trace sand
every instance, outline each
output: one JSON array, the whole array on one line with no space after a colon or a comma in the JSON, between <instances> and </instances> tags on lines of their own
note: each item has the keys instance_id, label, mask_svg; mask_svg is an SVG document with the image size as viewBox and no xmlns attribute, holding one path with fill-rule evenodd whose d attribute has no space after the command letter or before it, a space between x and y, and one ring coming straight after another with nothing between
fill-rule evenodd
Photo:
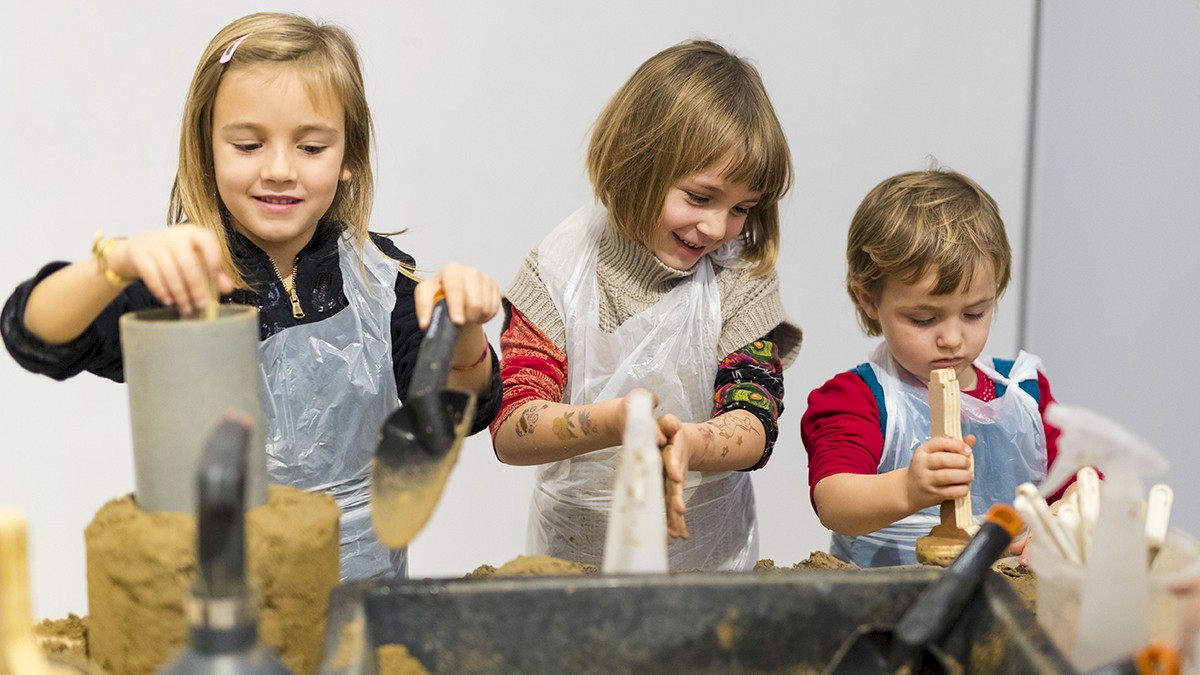
<instances>
[{"instance_id":1,"label":"sand","mask_svg":"<svg viewBox=\"0 0 1200 675\"><path fill-rule=\"evenodd\" d=\"M148 514L137 508L131 495L111 501L100 509L85 531L89 606L87 645L89 656L109 673L150 675L175 651L186 645L188 632L182 606L195 574L195 519L191 514L163 512ZM249 580L259 595L259 640L275 649L284 663L295 674L317 673L324 648L324 617L330 591L338 582L338 508L330 497L272 484L268 503L247 512L247 559Z\"/></svg>"}]
</instances>

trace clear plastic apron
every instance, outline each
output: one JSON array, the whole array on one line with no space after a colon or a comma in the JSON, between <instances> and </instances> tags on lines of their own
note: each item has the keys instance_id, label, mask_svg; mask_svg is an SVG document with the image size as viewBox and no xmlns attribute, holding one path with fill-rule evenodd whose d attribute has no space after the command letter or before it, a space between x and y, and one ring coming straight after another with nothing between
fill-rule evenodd
<instances>
[{"instance_id":1,"label":"clear plastic apron","mask_svg":"<svg viewBox=\"0 0 1200 675\"><path fill-rule=\"evenodd\" d=\"M990 358L981 357L974 364L995 382L1005 386L1004 394L987 403L968 395L961 395L962 435L975 434L977 441L974 447L975 475L971 485L972 512L976 522L981 522L990 506L997 503L1013 504L1016 486L1026 481L1038 483L1046 476L1047 448L1038 402L1018 386L1020 382L1036 378L1042 362L1036 357L1021 350L1007 378L996 371ZM927 384L918 380L896 364L884 342L870 357L870 364L883 390L887 416L887 426L878 474L882 474L909 465L915 449L929 438L930 422ZM855 537L833 533L831 554L864 567L916 564L915 539L926 535L940 520L940 506L935 504L871 534Z\"/></svg>"},{"instance_id":2,"label":"clear plastic apron","mask_svg":"<svg viewBox=\"0 0 1200 675\"><path fill-rule=\"evenodd\" d=\"M607 334L599 328L599 291L596 273L598 243L609 216L603 206L589 205L574 213L547 236L538 248L539 272L564 322L569 371L564 403L584 404L622 397L636 387L644 387L660 397L656 415L672 413L684 421L697 422L711 418L712 395L719 356L716 351L721 323L720 299L710 255L701 260L695 274L683 280L658 303L624 322L616 331ZM542 466L537 473L528 529L528 551L596 565L601 565L617 465L618 448L606 448ZM667 547L671 570L713 570L748 569L756 562L758 549L753 491L748 474L740 472L689 472L685 492L690 539L672 539Z\"/></svg>"},{"instance_id":3,"label":"clear plastic apron","mask_svg":"<svg viewBox=\"0 0 1200 675\"><path fill-rule=\"evenodd\" d=\"M340 576L343 581L382 575L406 575L406 550L391 551L379 543L372 527L369 496L369 467L382 423L397 405L398 397L392 365L390 310L394 306L397 264L368 242L361 250L344 235L338 240L339 264L348 305L334 315L317 322L290 327L264 340L259 347L266 388L267 450L268 473L272 481L311 491L322 491L333 497L342 511L340 523Z\"/></svg>"}]
</instances>

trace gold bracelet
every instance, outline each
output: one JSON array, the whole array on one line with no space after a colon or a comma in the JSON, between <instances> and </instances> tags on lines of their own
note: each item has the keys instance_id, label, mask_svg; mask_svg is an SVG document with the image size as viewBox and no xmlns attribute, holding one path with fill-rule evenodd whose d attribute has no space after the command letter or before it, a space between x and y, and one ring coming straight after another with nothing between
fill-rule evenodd
<instances>
[{"instance_id":1,"label":"gold bracelet","mask_svg":"<svg viewBox=\"0 0 1200 675\"><path fill-rule=\"evenodd\" d=\"M472 364L465 366L461 366L451 363L450 366L453 371L467 371L472 370L484 362L488 355L489 351L489 347L486 340L483 349L478 359Z\"/></svg>"},{"instance_id":2,"label":"gold bracelet","mask_svg":"<svg viewBox=\"0 0 1200 675\"><path fill-rule=\"evenodd\" d=\"M112 246L119 241L123 240L123 237L115 237L102 242L103 232L101 228L97 233L91 249L93 255L107 282L114 287L122 289L131 284L133 280L123 278L109 267L107 256Z\"/></svg>"}]
</instances>

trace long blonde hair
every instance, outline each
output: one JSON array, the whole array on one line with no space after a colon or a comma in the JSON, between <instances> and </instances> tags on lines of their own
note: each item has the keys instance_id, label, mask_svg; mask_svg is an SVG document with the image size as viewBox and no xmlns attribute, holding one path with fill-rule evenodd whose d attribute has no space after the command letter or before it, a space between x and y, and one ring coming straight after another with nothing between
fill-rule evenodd
<instances>
[{"instance_id":1,"label":"long blonde hair","mask_svg":"<svg viewBox=\"0 0 1200 675\"><path fill-rule=\"evenodd\" d=\"M205 49L189 87L181 129L179 166L171 192L168 224L190 222L214 231L224 252L226 270L238 286L245 287L245 281L232 262L226 230L231 218L217 191L213 154L212 119L214 103L222 76L228 70L266 63L295 65L309 88L329 90L344 107L345 143L343 165L351 171L350 179L340 182L332 204L323 219L332 220L351 233L360 246L368 240L368 220L372 208L374 188L370 162L373 128L356 47L345 30L335 25L317 23L300 16L283 13L257 13L237 19L220 30ZM237 40L242 40L227 63L221 63L222 54Z\"/></svg>"},{"instance_id":2,"label":"long blonde hair","mask_svg":"<svg viewBox=\"0 0 1200 675\"><path fill-rule=\"evenodd\" d=\"M882 335L881 323L867 315L858 301L856 287L876 296L886 279L895 279L914 284L932 270L938 275L932 294L945 295L970 286L976 273L989 267L994 275L997 297L1003 294L1011 278L1011 250L996 202L982 187L964 175L948 170L930 170L904 173L885 179L868 193L853 216L847 239L847 266L846 289L855 303L860 324L868 336Z\"/></svg>"},{"instance_id":3,"label":"long blonde hair","mask_svg":"<svg viewBox=\"0 0 1200 675\"><path fill-rule=\"evenodd\" d=\"M757 275L773 270L779 248L778 202L790 187L793 176L789 146L757 70L750 63L711 41L682 42L649 58L617 92L596 121L588 149L587 166L595 195L608 209L615 226L632 239L648 245L657 227L668 190L680 179L728 159L723 177L762 194L756 206L751 208L741 237L744 258L754 264Z\"/></svg>"}]
</instances>

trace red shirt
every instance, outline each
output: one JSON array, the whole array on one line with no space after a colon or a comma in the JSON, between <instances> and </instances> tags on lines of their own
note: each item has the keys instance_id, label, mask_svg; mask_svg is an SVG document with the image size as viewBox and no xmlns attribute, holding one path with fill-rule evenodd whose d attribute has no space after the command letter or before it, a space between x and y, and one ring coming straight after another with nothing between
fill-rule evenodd
<instances>
[{"instance_id":1,"label":"red shirt","mask_svg":"<svg viewBox=\"0 0 1200 675\"><path fill-rule=\"evenodd\" d=\"M809 395L807 409L801 420L801 437L809 457L810 500L816 510L813 491L818 482L826 477L841 473L876 475L882 454L884 439L880 428L881 418L875 399L868 385L855 372L847 371L837 375ZM1047 443L1047 468L1053 464L1057 454L1057 441L1060 431L1045 421L1045 409L1053 401L1048 382L1042 373L1038 371L1039 405ZM976 367L977 387L964 393L984 401L996 399L994 382ZM1057 499L1061 494L1061 490L1050 501Z\"/></svg>"}]
</instances>

